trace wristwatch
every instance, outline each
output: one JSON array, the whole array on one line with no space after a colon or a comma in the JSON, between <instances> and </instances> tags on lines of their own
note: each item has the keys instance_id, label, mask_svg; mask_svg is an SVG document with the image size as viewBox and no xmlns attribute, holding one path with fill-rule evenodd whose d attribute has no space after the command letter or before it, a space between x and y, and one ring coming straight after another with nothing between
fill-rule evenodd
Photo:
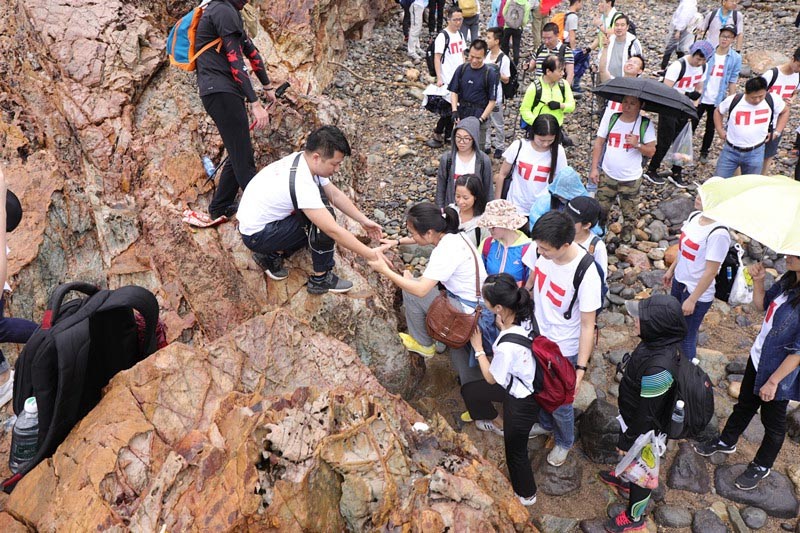
<instances>
[{"instance_id":1,"label":"wristwatch","mask_svg":"<svg viewBox=\"0 0 800 533\"><path fill-rule=\"evenodd\" d=\"M576 370L582 370L585 372L589 369L585 366L579 365L580 364L576 364L574 365Z\"/></svg>"}]
</instances>

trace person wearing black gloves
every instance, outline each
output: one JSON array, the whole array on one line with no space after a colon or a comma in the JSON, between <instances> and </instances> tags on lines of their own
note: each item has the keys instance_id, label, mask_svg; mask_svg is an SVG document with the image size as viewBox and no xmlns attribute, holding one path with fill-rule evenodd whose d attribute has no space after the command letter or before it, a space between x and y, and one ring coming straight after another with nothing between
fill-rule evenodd
<instances>
[{"instance_id":1,"label":"person wearing black gloves","mask_svg":"<svg viewBox=\"0 0 800 533\"><path fill-rule=\"evenodd\" d=\"M639 436L653 430L666 433L671 415L672 390L679 357L679 347L688 330L680 304L674 297L667 295L656 295L644 300L626 302L626 309L634 317L637 332L642 341L630 355L626 355L618 368L623 374L619 389L619 409L622 421L617 447L620 456L624 455ZM600 472L600 480L616 488L623 495L629 495L628 507L605 524L606 531L615 532L646 531L644 514L652 491L615 477L613 471Z\"/></svg>"},{"instance_id":2,"label":"person wearing black gloves","mask_svg":"<svg viewBox=\"0 0 800 533\"><path fill-rule=\"evenodd\" d=\"M254 129L261 129L269 126L269 112L262 103L271 104L276 98L269 87L270 81L263 61L257 49L244 30L240 12L249 0L210 0L197 27L196 44L197 50L220 37L221 43L199 56L196 61L197 81L202 104L216 125L228 155L228 159L221 170L215 193L209 207L210 218L231 217L236 211L235 199L239 188L243 190L256 173L253 149L249 131L249 123L246 103L250 104ZM251 69L265 88L261 102L253 87L244 63L245 55L249 61Z\"/></svg>"}]
</instances>

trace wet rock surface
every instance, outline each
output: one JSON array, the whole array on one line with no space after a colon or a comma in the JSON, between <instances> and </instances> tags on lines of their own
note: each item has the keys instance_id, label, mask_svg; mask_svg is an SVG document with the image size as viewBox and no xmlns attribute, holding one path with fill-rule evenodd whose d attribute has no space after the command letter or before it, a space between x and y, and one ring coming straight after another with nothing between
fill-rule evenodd
<instances>
[{"instance_id":1,"label":"wet rock surface","mask_svg":"<svg viewBox=\"0 0 800 533\"><path fill-rule=\"evenodd\" d=\"M699 494L705 494L709 492L711 486L711 482L705 459L696 453L688 442L681 442L679 450L673 460L669 470L669 475L667 484L670 488L689 491Z\"/></svg>"}]
</instances>

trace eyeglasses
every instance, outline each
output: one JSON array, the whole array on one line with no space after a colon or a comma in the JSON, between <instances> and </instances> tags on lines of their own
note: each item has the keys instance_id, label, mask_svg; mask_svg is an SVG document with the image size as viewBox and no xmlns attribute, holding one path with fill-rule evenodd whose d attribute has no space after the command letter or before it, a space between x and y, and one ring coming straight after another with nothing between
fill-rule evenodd
<instances>
[{"instance_id":1,"label":"eyeglasses","mask_svg":"<svg viewBox=\"0 0 800 533\"><path fill-rule=\"evenodd\" d=\"M454 140L458 143L469 143L473 141L472 137L468 136L462 136L456 135Z\"/></svg>"}]
</instances>

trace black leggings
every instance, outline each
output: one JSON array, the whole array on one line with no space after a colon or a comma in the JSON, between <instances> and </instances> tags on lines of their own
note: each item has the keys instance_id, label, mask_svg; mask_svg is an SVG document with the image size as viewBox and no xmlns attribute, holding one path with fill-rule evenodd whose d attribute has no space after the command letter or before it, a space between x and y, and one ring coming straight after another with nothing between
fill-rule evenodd
<instances>
[{"instance_id":1,"label":"black leggings","mask_svg":"<svg viewBox=\"0 0 800 533\"><path fill-rule=\"evenodd\" d=\"M715 134L715 128L713 118L716 107L714 105L702 103L698 106L698 119L692 119L693 129L695 131L704 113L706 114L705 129L700 150L701 154L707 155L712 144Z\"/></svg>"},{"instance_id":2,"label":"black leggings","mask_svg":"<svg viewBox=\"0 0 800 533\"><path fill-rule=\"evenodd\" d=\"M435 31L438 33L442 31L443 25L443 19L445 3L445 0L430 0L429 5L428 24L429 32L433 33Z\"/></svg>"},{"instance_id":3,"label":"black leggings","mask_svg":"<svg viewBox=\"0 0 800 533\"><path fill-rule=\"evenodd\" d=\"M660 113L657 131L657 142L655 154L651 159L648 167L649 171L657 172L660 165L667 153L674 140L685 126L689 119L684 116L674 116ZM680 173L681 167L673 166L673 173L677 172Z\"/></svg>"},{"instance_id":4,"label":"black leggings","mask_svg":"<svg viewBox=\"0 0 800 533\"><path fill-rule=\"evenodd\" d=\"M228 154L228 159L219 173L214 196L209 206L209 215L213 218L227 214L234 204L238 188L244 189L256 172L253 148L250 135L249 124L245 102L241 96L229 93L215 93L200 97L204 107L213 120L218 130Z\"/></svg>"},{"instance_id":5,"label":"black leggings","mask_svg":"<svg viewBox=\"0 0 800 533\"><path fill-rule=\"evenodd\" d=\"M454 126L454 119L452 115L440 117L438 121L434 130L435 134L442 134L446 141L450 139Z\"/></svg>"}]
</instances>

